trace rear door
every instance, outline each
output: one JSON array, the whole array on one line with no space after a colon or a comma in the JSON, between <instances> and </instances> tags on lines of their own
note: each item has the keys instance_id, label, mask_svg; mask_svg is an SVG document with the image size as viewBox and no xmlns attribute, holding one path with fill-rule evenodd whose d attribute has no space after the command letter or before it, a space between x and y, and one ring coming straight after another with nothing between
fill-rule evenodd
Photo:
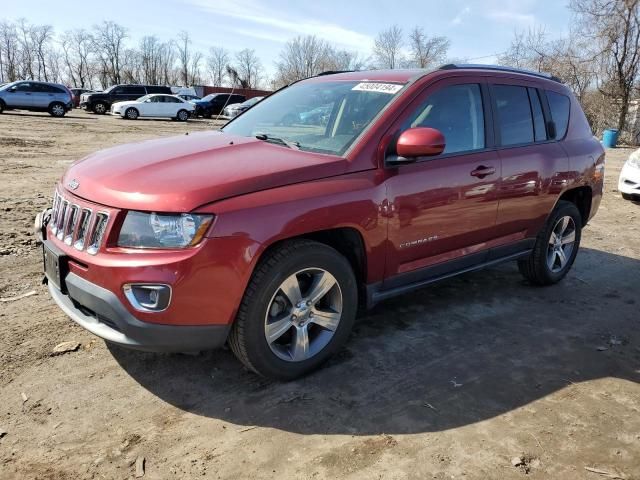
<instances>
[{"instance_id":1,"label":"rear door","mask_svg":"<svg viewBox=\"0 0 640 480\"><path fill-rule=\"evenodd\" d=\"M497 227L500 235L510 242L516 242L535 237L545 221L566 181L569 168L567 155L557 142L550 137L548 130L548 110L544 93L535 82L505 79L492 81L491 89L493 106L495 113L496 140L502 164L502 180L500 188Z\"/></svg>"},{"instance_id":2,"label":"rear door","mask_svg":"<svg viewBox=\"0 0 640 480\"><path fill-rule=\"evenodd\" d=\"M445 136L446 146L443 155L420 158L414 163L387 170L390 177L386 180L390 219L388 229L389 247L387 256L385 288L393 288L403 283L417 281L436 270L425 271L425 267L434 267L441 274L483 262L487 256L491 241L497 236L495 226L498 204L498 192L500 176L500 160L493 146L493 137L488 88L484 82L450 78L429 86L411 105L409 114L400 120L398 132L414 127L436 128ZM397 122L390 131L396 131Z\"/></svg>"}]
</instances>

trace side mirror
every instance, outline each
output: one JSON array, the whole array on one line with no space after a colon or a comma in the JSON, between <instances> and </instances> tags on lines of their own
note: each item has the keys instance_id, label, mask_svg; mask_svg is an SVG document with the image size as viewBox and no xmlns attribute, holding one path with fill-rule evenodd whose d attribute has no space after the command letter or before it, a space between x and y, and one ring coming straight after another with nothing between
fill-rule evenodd
<instances>
[{"instance_id":1,"label":"side mirror","mask_svg":"<svg viewBox=\"0 0 640 480\"><path fill-rule=\"evenodd\" d=\"M17 89L17 87L15 86L12 87L7 90L12 93L16 91Z\"/></svg>"},{"instance_id":2,"label":"side mirror","mask_svg":"<svg viewBox=\"0 0 640 480\"><path fill-rule=\"evenodd\" d=\"M417 127L408 129L401 134L397 141L396 147L397 157L389 160L389 163L406 163L414 160L419 157L428 156L435 156L443 153L446 145L445 137L439 130L425 127Z\"/></svg>"}]
</instances>

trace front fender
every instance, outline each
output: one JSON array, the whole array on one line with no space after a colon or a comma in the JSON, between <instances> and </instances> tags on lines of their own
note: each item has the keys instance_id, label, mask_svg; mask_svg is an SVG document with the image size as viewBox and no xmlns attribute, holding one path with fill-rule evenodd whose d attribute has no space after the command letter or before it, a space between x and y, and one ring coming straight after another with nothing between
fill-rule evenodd
<instances>
[{"instance_id":1,"label":"front fender","mask_svg":"<svg viewBox=\"0 0 640 480\"><path fill-rule=\"evenodd\" d=\"M367 257L367 283L381 280L384 270L384 250L387 234L387 219L380 213L385 194L381 174L376 169L266 190L239 196L210 204L197 210L198 213L212 213L216 215L215 223L206 236L213 238L237 237L251 246L244 251L246 266L252 270L264 251L276 242L316 232L346 227L356 229L362 237Z\"/></svg>"}]
</instances>

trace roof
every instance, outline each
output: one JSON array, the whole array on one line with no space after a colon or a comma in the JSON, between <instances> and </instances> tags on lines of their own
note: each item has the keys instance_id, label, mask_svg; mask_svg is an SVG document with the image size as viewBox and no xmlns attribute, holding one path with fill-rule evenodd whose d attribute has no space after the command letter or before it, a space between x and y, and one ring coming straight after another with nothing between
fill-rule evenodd
<instances>
[{"instance_id":1,"label":"roof","mask_svg":"<svg viewBox=\"0 0 640 480\"><path fill-rule=\"evenodd\" d=\"M558 78L546 73L532 71L508 67L493 65L471 64L446 64L437 69L404 69L382 70L355 71L341 72L327 72L311 78L318 78L322 81L338 80L341 81L370 81L407 83L431 73L439 72L442 74L447 71L455 70L460 71L511 73L533 76L562 83Z\"/></svg>"},{"instance_id":2,"label":"roof","mask_svg":"<svg viewBox=\"0 0 640 480\"><path fill-rule=\"evenodd\" d=\"M356 71L322 74L314 78L318 78L324 81L338 80L339 81L370 81L389 82L406 83L418 76L422 76L430 72L430 70L422 69L394 69L392 70L378 70Z\"/></svg>"}]
</instances>

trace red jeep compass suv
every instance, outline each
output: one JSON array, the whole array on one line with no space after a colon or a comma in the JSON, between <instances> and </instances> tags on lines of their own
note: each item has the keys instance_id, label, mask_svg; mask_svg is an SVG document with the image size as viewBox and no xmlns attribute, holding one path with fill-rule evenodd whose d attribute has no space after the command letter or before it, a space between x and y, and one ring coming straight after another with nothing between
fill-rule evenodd
<instances>
[{"instance_id":1,"label":"red jeep compass suv","mask_svg":"<svg viewBox=\"0 0 640 480\"><path fill-rule=\"evenodd\" d=\"M192 351L217 347L226 342L249 369L266 376L289 380L316 368L347 341L359 304L368 306L443 278L509 260L517 260L520 271L532 284L551 285L564 277L576 259L582 228L597 211L603 191L604 155L570 89L551 76L491 66L448 65L435 71L407 70L332 73L303 80L278 91L218 130L118 146L91 155L70 167L55 190L53 208L40 215L36 225L43 237L45 272L52 298L73 320L101 338L128 347L154 351Z\"/></svg>"}]
</instances>

